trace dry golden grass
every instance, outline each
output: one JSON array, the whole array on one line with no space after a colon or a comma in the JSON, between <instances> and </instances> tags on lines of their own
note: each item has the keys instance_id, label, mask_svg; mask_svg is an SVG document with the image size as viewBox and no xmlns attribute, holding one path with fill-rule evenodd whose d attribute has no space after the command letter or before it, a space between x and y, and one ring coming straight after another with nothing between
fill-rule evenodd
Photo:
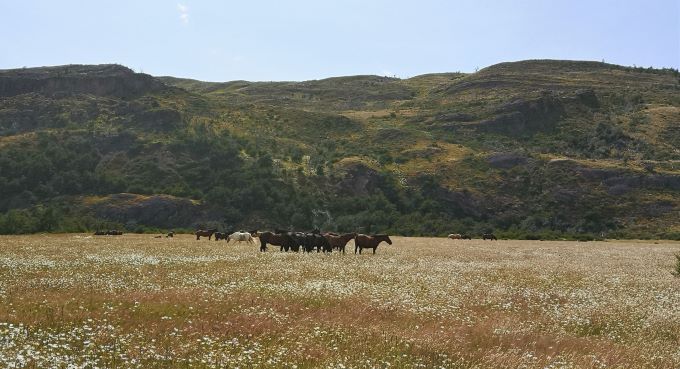
<instances>
[{"instance_id":1,"label":"dry golden grass","mask_svg":"<svg viewBox=\"0 0 680 369\"><path fill-rule=\"evenodd\" d=\"M680 279L671 276L675 253L680 252L680 242L610 242L468 241L431 238L393 238L394 246L380 245L377 255L260 253L257 246L200 240L184 234L172 239L156 239L148 235L127 235L116 237L77 235L0 236L0 367L92 367L151 368L208 367L451 368L680 368Z\"/></svg>"}]
</instances>

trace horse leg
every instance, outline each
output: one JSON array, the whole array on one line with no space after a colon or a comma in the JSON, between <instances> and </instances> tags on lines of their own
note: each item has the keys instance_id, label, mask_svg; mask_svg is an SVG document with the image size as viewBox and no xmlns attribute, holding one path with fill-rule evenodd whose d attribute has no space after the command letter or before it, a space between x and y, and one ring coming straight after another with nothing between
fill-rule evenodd
<instances>
[{"instance_id":1,"label":"horse leg","mask_svg":"<svg viewBox=\"0 0 680 369\"><path fill-rule=\"evenodd\" d=\"M261 239L260 238L261 245L260 250L261 252L265 252L267 248L266 247L266 241L265 241Z\"/></svg>"},{"instance_id":2,"label":"horse leg","mask_svg":"<svg viewBox=\"0 0 680 369\"><path fill-rule=\"evenodd\" d=\"M200 240L200 235L196 234L196 240Z\"/></svg>"},{"instance_id":3,"label":"horse leg","mask_svg":"<svg viewBox=\"0 0 680 369\"><path fill-rule=\"evenodd\" d=\"M355 253L356 255L359 248L359 246L357 245L355 245Z\"/></svg>"}]
</instances>

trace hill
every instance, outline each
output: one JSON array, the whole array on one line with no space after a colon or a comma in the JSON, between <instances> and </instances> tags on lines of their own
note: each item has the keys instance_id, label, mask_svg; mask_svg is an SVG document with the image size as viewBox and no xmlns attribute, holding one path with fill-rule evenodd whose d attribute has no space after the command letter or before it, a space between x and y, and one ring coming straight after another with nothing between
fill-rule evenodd
<instances>
[{"instance_id":1,"label":"hill","mask_svg":"<svg viewBox=\"0 0 680 369\"><path fill-rule=\"evenodd\" d=\"M588 234L615 237L680 237L680 74L675 70L632 68L596 62L532 60L498 64L471 74L455 73L432 74L403 79L374 76L353 76L301 82L208 82L140 74L118 65L49 67L0 71L0 214L0 232L7 233L123 227L132 230L217 226L221 228L321 227L325 229L379 231L409 235L437 235L453 232L480 233L491 229L506 237L559 238Z\"/></svg>"}]
</instances>

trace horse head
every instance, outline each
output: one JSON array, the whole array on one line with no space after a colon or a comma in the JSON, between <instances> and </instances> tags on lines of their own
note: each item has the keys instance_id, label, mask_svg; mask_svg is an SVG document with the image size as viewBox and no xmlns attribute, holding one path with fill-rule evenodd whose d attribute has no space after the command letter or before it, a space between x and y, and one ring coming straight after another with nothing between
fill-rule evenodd
<instances>
[{"instance_id":1,"label":"horse head","mask_svg":"<svg viewBox=\"0 0 680 369\"><path fill-rule=\"evenodd\" d=\"M388 235L386 234L377 234L373 236L376 240L383 241L384 241L390 245L392 245L392 241Z\"/></svg>"}]
</instances>

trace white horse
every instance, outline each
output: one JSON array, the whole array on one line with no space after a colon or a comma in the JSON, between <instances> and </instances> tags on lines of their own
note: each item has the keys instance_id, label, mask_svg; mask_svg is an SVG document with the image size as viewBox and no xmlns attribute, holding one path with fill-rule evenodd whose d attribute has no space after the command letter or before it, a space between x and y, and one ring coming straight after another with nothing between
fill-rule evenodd
<instances>
[{"instance_id":1,"label":"white horse","mask_svg":"<svg viewBox=\"0 0 680 369\"><path fill-rule=\"evenodd\" d=\"M460 234L449 234L448 237L450 239L462 239L462 235Z\"/></svg>"},{"instance_id":2,"label":"white horse","mask_svg":"<svg viewBox=\"0 0 680 369\"><path fill-rule=\"evenodd\" d=\"M227 237L227 243L229 243L232 239L236 242L243 242L243 241L247 242L251 244L254 244L253 238L251 234L247 232L240 232L238 231L231 234Z\"/></svg>"}]
</instances>

